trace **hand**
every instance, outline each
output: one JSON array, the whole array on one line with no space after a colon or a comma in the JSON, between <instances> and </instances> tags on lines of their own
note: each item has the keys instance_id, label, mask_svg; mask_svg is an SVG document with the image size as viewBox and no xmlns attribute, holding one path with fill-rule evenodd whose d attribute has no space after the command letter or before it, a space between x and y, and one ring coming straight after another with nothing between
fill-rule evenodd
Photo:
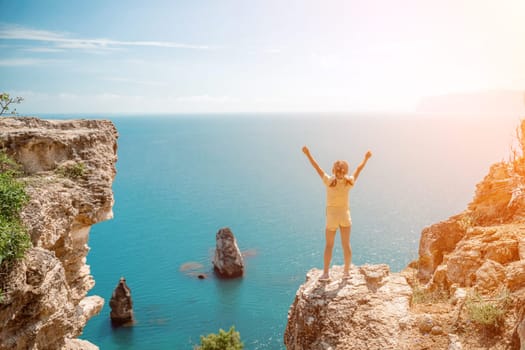
<instances>
[{"instance_id":1,"label":"hand","mask_svg":"<svg viewBox=\"0 0 525 350\"><path fill-rule=\"evenodd\" d=\"M307 156L310 155L310 152L307 146L303 146L302 150Z\"/></svg>"},{"instance_id":2,"label":"hand","mask_svg":"<svg viewBox=\"0 0 525 350\"><path fill-rule=\"evenodd\" d=\"M365 157L367 160L372 157L372 152L369 150L368 150L365 155Z\"/></svg>"}]
</instances>

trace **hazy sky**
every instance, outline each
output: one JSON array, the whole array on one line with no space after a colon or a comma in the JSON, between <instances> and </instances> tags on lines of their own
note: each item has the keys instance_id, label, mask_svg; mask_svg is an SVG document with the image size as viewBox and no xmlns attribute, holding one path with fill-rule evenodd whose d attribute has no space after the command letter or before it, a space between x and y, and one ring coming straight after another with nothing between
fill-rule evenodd
<instances>
[{"instance_id":1,"label":"hazy sky","mask_svg":"<svg viewBox=\"0 0 525 350\"><path fill-rule=\"evenodd\" d=\"M185 112L348 111L413 111L421 96L503 89L525 90L525 0L357 0L321 1L256 0L120 1L54 1L0 0L0 90L25 97L26 101L18 108L20 112Z\"/></svg>"}]
</instances>

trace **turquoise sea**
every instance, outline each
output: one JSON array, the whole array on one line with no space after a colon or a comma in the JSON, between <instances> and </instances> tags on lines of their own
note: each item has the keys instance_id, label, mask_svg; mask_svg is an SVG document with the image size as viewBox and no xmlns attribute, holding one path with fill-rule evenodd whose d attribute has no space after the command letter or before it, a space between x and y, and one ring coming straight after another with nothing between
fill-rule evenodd
<instances>
[{"instance_id":1,"label":"turquoise sea","mask_svg":"<svg viewBox=\"0 0 525 350\"><path fill-rule=\"evenodd\" d=\"M353 264L386 263L396 272L416 257L420 232L426 226L463 210L474 194L475 186L484 176L492 163L508 158L518 119L435 118L424 116L330 115L326 114L248 115L105 116L116 124L119 134L117 173L113 187L115 196L114 219L92 227L89 244L91 248L87 260L97 284L89 294L101 295L107 301L101 314L90 320L81 337L99 345L102 350L123 349L192 349L201 336L235 325L247 349L282 349L288 310L308 269L321 267L324 242L324 189L320 179L301 151L302 145L308 145L321 166L329 172L335 159L347 159L353 170L369 148L374 154L351 192ZM214 277L211 264L217 231L226 225L232 229L242 250L247 252L245 277L226 281ZM137 322L133 327L112 329L109 319L109 299L121 276L125 276L131 289ZM197 262L210 277L201 281L180 270L186 262ZM336 244L333 263L343 264L340 244Z\"/></svg>"}]
</instances>

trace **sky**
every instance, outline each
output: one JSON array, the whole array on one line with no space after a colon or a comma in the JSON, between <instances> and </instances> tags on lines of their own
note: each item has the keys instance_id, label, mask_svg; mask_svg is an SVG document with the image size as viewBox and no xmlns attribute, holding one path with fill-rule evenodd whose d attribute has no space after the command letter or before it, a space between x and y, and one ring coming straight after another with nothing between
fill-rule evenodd
<instances>
[{"instance_id":1,"label":"sky","mask_svg":"<svg viewBox=\"0 0 525 350\"><path fill-rule=\"evenodd\" d=\"M415 112L423 97L496 91L525 91L525 0L303 0L232 0L90 1L50 0L44 1L0 0L0 90L26 99L17 109L22 113L211 113L238 112Z\"/></svg>"}]
</instances>

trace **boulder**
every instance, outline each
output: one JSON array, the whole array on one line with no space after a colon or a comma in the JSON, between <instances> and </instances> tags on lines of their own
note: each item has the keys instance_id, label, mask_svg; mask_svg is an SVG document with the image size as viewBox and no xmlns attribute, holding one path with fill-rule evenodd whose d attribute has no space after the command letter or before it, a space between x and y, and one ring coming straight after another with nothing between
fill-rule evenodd
<instances>
[{"instance_id":1,"label":"boulder","mask_svg":"<svg viewBox=\"0 0 525 350\"><path fill-rule=\"evenodd\" d=\"M424 314L417 319L417 325L421 333L430 333L435 326L432 318L430 315Z\"/></svg>"},{"instance_id":2,"label":"boulder","mask_svg":"<svg viewBox=\"0 0 525 350\"><path fill-rule=\"evenodd\" d=\"M241 253L236 241L235 237L229 228L221 228L216 235L216 248L213 263L215 271L220 277L229 278L234 278L242 276L244 272L244 261Z\"/></svg>"},{"instance_id":3,"label":"boulder","mask_svg":"<svg viewBox=\"0 0 525 350\"><path fill-rule=\"evenodd\" d=\"M525 260L521 260L508 264L506 270L506 274L507 286L509 290L514 291L520 290L525 288Z\"/></svg>"},{"instance_id":4,"label":"boulder","mask_svg":"<svg viewBox=\"0 0 525 350\"><path fill-rule=\"evenodd\" d=\"M421 280L428 281L430 280L434 271L443 261L444 255L454 250L457 244L465 234L465 228L456 216L449 219L449 220L435 224L426 228L422 232L419 247L419 267L418 276Z\"/></svg>"},{"instance_id":5,"label":"boulder","mask_svg":"<svg viewBox=\"0 0 525 350\"><path fill-rule=\"evenodd\" d=\"M110 302L111 311L110 315L112 324L118 326L133 323L134 319L132 305L131 291L127 285L124 277L121 277L119 282L112 295Z\"/></svg>"},{"instance_id":6,"label":"boulder","mask_svg":"<svg viewBox=\"0 0 525 350\"><path fill-rule=\"evenodd\" d=\"M476 272L476 286L479 291L489 293L497 289L502 284L506 283L505 267L499 263L495 261L488 259L483 264Z\"/></svg>"}]
</instances>

